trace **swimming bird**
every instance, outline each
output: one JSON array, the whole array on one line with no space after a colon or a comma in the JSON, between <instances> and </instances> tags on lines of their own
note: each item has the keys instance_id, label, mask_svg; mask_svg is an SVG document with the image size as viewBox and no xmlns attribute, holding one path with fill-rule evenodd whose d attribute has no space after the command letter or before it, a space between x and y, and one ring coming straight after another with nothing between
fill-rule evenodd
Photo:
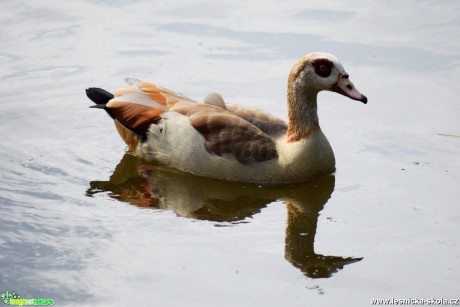
<instances>
[{"instance_id":1,"label":"swimming bird","mask_svg":"<svg viewBox=\"0 0 460 307\"><path fill-rule=\"evenodd\" d=\"M267 185L279 185L310 181L321 176L335 172L335 160L333 151L319 124L317 109L317 96L320 91L332 91L367 104L367 98L355 88L339 60L331 54L315 52L306 55L295 64L289 74L287 94L288 123L265 111L249 107L226 103L220 94L214 93L207 96L201 104L179 93L152 83L145 82L132 78L125 79L129 87L116 90L114 95L99 88L90 88L86 90L87 96L95 103L94 107L103 109L111 116L120 135L133 153L148 160L186 172L201 176L233 181Z\"/></svg>"}]
</instances>

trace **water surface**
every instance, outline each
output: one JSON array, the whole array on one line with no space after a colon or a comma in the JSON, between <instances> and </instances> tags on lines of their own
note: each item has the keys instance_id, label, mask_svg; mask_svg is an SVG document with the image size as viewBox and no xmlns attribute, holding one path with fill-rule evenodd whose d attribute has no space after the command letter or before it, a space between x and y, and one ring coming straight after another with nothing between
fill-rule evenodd
<instances>
[{"instance_id":1,"label":"water surface","mask_svg":"<svg viewBox=\"0 0 460 307\"><path fill-rule=\"evenodd\" d=\"M436 3L429 1L361 1L285 2L268 1L248 3L197 1L83 1L4 1L0 15L0 135L0 291L14 291L26 298L54 298L58 306L125 306L133 303L163 306L369 306L372 298L458 298L460 259L460 191L460 113L458 76L460 72L460 6L455 0ZM319 94L319 114L322 128L336 153L337 173L317 181L292 187L272 188L218 182L183 174L130 156L105 113L91 109L83 90L91 85L113 90L123 85L123 77L130 76L156 82L199 100L209 92L219 91L227 101L263 108L286 119L285 97L287 73L298 58L312 51L327 51L339 57L355 85L370 99L366 106L332 93Z\"/></svg>"}]
</instances>

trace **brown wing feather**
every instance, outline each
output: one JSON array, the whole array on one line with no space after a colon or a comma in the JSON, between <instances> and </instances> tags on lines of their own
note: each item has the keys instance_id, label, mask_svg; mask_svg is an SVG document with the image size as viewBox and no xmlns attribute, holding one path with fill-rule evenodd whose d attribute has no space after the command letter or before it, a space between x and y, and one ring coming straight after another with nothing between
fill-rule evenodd
<instances>
[{"instance_id":1,"label":"brown wing feather","mask_svg":"<svg viewBox=\"0 0 460 307\"><path fill-rule=\"evenodd\" d=\"M257 109L253 108L243 107L239 105L227 104L227 109L232 113L238 116L251 123L257 127L262 131L272 137L276 138L286 134L287 128L287 123L273 115L262 110Z\"/></svg>"},{"instance_id":2,"label":"brown wing feather","mask_svg":"<svg viewBox=\"0 0 460 307\"><path fill-rule=\"evenodd\" d=\"M273 139L255 126L243 119L222 109L218 110L209 109L191 114L190 119L191 125L205 137L205 147L207 151L216 155L231 154L241 163L246 164L267 161L278 157L275 143Z\"/></svg>"},{"instance_id":3,"label":"brown wing feather","mask_svg":"<svg viewBox=\"0 0 460 307\"><path fill-rule=\"evenodd\" d=\"M145 135L148 129L151 124L156 124L161 118L161 114L164 113L164 110L158 109L153 109L150 107L133 103L123 102L117 102L111 101L107 106L112 112L116 119L125 127L139 135Z\"/></svg>"},{"instance_id":4,"label":"brown wing feather","mask_svg":"<svg viewBox=\"0 0 460 307\"><path fill-rule=\"evenodd\" d=\"M156 101L164 106L172 106L176 103L180 101L195 103L196 102L176 92L157 85L153 83L145 82L140 82L135 85L144 92L147 96Z\"/></svg>"},{"instance_id":5,"label":"brown wing feather","mask_svg":"<svg viewBox=\"0 0 460 307\"><path fill-rule=\"evenodd\" d=\"M127 82L134 87L122 88L115 91L115 97L117 97L134 92L140 91L148 97L159 104L168 107L173 105L177 102L181 101L194 103L196 102L178 93L168 89L164 88L153 83L145 82L135 79L127 78Z\"/></svg>"},{"instance_id":6,"label":"brown wing feather","mask_svg":"<svg viewBox=\"0 0 460 307\"><path fill-rule=\"evenodd\" d=\"M156 101L164 106L166 106L166 96L165 94L159 87L152 83L143 82L139 82L138 86L147 96Z\"/></svg>"}]
</instances>

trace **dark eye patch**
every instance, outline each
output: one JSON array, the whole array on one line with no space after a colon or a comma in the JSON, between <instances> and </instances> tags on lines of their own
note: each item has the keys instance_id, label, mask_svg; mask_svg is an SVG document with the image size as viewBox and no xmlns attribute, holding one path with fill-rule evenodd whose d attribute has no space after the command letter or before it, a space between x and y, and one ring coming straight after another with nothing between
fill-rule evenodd
<instances>
[{"instance_id":1,"label":"dark eye patch","mask_svg":"<svg viewBox=\"0 0 460 307\"><path fill-rule=\"evenodd\" d=\"M315 73L321 77L325 78L329 76L331 72L333 65L334 65L330 60L326 59L316 59L312 64L315 71Z\"/></svg>"}]
</instances>

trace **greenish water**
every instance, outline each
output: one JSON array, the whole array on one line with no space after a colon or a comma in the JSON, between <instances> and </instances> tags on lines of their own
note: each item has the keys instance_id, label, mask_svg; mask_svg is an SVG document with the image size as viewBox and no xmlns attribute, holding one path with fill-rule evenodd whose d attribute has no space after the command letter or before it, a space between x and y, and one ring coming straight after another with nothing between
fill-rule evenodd
<instances>
[{"instance_id":1,"label":"greenish water","mask_svg":"<svg viewBox=\"0 0 460 307\"><path fill-rule=\"evenodd\" d=\"M0 18L0 292L16 292L23 298L53 298L57 306L124 306L128 305L177 306L371 306L371 298L459 298L460 238L460 106L459 102L460 6L454 1L435 3L428 1L324 2L320 3L260 1L249 3L221 2L73 1L4 1ZM312 51L327 51L339 57L353 82L370 100L366 106L332 93L319 94L319 115L322 128L336 153L337 173L307 184L279 188L227 183L186 175L130 156L105 112L90 109L84 90L91 85L111 90L124 86L123 77L130 76L155 82L199 100L212 91L220 92L227 101L263 108L286 119L286 83L289 70L298 58Z\"/></svg>"}]
</instances>

